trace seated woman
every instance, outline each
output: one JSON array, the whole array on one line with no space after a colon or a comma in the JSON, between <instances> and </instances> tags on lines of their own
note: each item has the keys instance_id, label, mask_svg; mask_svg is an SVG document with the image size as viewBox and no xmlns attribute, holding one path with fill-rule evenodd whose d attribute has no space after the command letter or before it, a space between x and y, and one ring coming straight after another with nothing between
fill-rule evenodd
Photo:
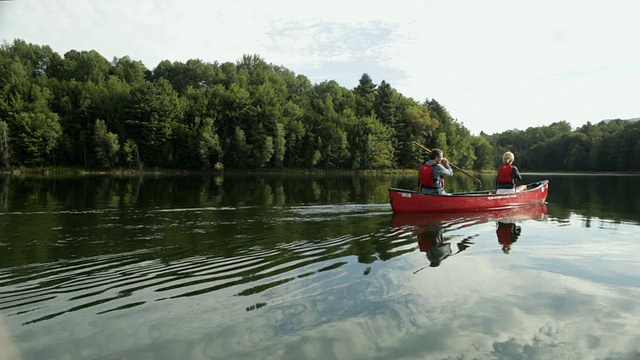
<instances>
[{"instance_id":1,"label":"seated woman","mask_svg":"<svg viewBox=\"0 0 640 360\"><path fill-rule=\"evenodd\" d=\"M498 169L498 173L496 181L496 194L512 193L518 191L522 191L526 189L526 185L515 186L518 182L522 181L522 178L517 167L513 165L515 158L514 153L508 151L503 154L503 164Z\"/></svg>"}]
</instances>

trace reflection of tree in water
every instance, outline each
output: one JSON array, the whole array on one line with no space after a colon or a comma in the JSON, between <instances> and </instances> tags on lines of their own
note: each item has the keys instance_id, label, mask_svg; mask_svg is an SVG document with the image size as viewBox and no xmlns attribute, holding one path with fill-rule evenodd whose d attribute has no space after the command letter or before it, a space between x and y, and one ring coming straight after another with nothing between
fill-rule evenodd
<instances>
[{"instance_id":1,"label":"reflection of tree in water","mask_svg":"<svg viewBox=\"0 0 640 360\"><path fill-rule=\"evenodd\" d=\"M409 240L401 242L396 241L394 242L388 239L382 238L383 239L375 238L374 239L360 240L356 240L351 243L347 251L347 253L357 256L359 263L366 264L370 264L378 260L386 261L403 254L412 252L415 250L413 249L400 250L394 251L394 249L413 242L413 240Z\"/></svg>"},{"instance_id":2,"label":"reflection of tree in water","mask_svg":"<svg viewBox=\"0 0 640 360\"><path fill-rule=\"evenodd\" d=\"M6 176L8 177L1 178L3 177L0 177L0 208L4 211L8 211L9 186L9 181L10 177Z\"/></svg>"}]
</instances>

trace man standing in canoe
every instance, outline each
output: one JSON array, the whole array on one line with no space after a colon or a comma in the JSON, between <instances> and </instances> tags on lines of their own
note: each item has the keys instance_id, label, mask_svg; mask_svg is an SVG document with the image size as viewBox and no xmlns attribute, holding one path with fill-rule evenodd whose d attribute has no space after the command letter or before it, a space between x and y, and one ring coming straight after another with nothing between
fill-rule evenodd
<instances>
[{"instance_id":1,"label":"man standing in canoe","mask_svg":"<svg viewBox=\"0 0 640 360\"><path fill-rule=\"evenodd\" d=\"M453 171L447 159L443 157L443 151L440 149L432 149L429 155L429 160L420 166L419 171L419 181L422 194L436 194L445 195L446 193L444 189L445 181L445 177L449 176L453 176Z\"/></svg>"}]
</instances>

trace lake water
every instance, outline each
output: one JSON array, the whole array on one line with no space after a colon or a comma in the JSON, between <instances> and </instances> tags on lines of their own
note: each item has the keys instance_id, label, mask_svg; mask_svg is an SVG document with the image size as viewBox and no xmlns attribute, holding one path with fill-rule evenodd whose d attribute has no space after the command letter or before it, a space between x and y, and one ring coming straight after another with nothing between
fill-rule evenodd
<instances>
[{"instance_id":1,"label":"lake water","mask_svg":"<svg viewBox=\"0 0 640 360\"><path fill-rule=\"evenodd\" d=\"M640 243L638 235L640 220L640 177L524 174L527 181L551 180L547 205L511 212L494 212L463 216L393 216L388 201L388 187L416 189L416 178L392 176L242 175L217 176L146 177L0 177L0 359L640 359ZM471 190L474 184L460 173L447 183L449 191ZM478 176L489 189L492 176Z\"/></svg>"}]
</instances>

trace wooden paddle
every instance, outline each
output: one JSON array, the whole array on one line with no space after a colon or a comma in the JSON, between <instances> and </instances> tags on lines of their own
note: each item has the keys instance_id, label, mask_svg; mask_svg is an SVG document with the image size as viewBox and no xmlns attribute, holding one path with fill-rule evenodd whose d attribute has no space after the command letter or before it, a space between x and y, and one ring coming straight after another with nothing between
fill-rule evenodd
<instances>
[{"instance_id":1,"label":"wooden paddle","mask_svg":"<svg viewBox=\"0 0 640 360\"><path fill-rule=\"evenodd\" d=\"M477 178L469 174L454 164L450 162L449 161L449 165L455 169L459 171L472 179L472 180L480 185L481 185L481 181ZM421 148L426 151L430 153L432 151L419 143L415 141L413 141L413 143Z\"/></svg>"}]
</instances>

